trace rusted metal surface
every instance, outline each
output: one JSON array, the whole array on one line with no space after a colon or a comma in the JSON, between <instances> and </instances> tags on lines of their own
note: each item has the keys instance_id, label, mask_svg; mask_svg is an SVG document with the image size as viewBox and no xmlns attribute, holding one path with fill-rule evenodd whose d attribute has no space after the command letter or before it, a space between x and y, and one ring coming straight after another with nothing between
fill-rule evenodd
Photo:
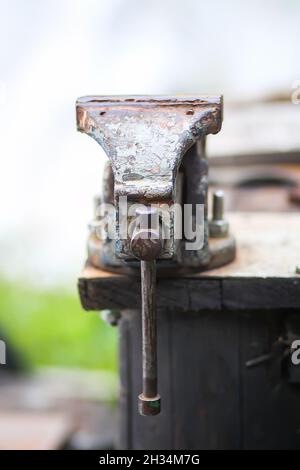
<instances>
[{"instance_id":1,"label":"rusted metal surface","mask_svg":"<svg viewBox=\"0 0 300 470\"><path fill-rule=\"evenodd\" d=\"M205 221L204 231L204 243L202 248L196 251L192 250L188 251L184 250L183 244L185 239L176 241L174 264L169 263L159 264L158 269L158 275L167 273L171 271L174 272L174 268L181 273L183 269L194 268L198 270L206 270L226 264L234 259L235 251L235 241L232 235L227 235L221 242L217 242L213 239L209 239L208 226ZM191 204L193 207L199 202L204 205L205 217L206 222L208 215L208 202L207 198L208 180L207 176L208 166L204 151L205 141L201 140L189 150L183 159L181 171L178 173L176 182L177 190L176 202L183 204ZM140 268L137 262L131 261L129 269L116 255L115 250L115 242L107 237L103 239L96 237L95 228L101 229L106 222L107 224L107 219L103 222L97 216L94 221L90 224L91 233L88 242L88 263L99 268L104 268L119 272L127 272L132 274L132 268ZM113 178L110 165L107 165L104 173L104 187L113 184ZM154 232L151 243L157 247L157 258L160 251L160 244L155 242ZM231 207L231 195L226 187L227 202L227 206ZM106 189L103 195L103 201L108 202L112 200L104 196L110 191ZM137 258L141 258L141 249L146 246L142 243L140 248L140 252ZM226 233L228 229L228 223L223 219L222 224L226 225ZM188 187L188 191L185 191L183 196L182 186ZM131 253L133 248L132 239L130 243ZM176 257L179 258L176 265Z\"/></svg>"},{"instance_id":2,"label":"rusted metal surface","mask_svg":"<svg viewBox=\"0 0 300 470\"><path fill-rule=\"evenodd\" d=\"M114 179L114 194L117 211L117 233L119 229L119 198L126 195L132 203L165 203L170 205L176 201L176 176L183 157L191 146L197 141L211 133L216 133L221 129L222 115L222 97L146 97L130 96L126 97L90 97L80 98L77 102L77 129L91 136L103 147L111 162ZM121 239L119 232L115 246L118 257L130 257L130 240ZM174 254L174 239L172 237L170 243L166 244L162 258L172 258ZM171 226L175 222L171 213Z\"/></svg>"},{"instance_id":3,"label":"rusted metal surface","mask_svg":"<svg viewBox=\"0 0 300 470\"><path fill-rule=\"evenodd\" d=\"M134 231L131 241L131 251L136 258L142 260L149 261L153 259L159 258L162 248L162 240L160 239L159 232L151 229L145 230L137 229L139 230Z\"/></svg>"},{"instance_id":4,"label":"rusted metal surface","mask_svg":"<svg viewBox=\"0 0 300 470\"><path fill-rule=\"evenodd\" d=\"M156 208L146 207L136 210L136 223L131 238L130 248L133 255L140 260L151 261L159 258L163 248L163 240L161 236L159 224L159 216Z\"/></svg>"},{"instance_id":5,"label":"rusted metal surface","mask_svg":"<svg viewBox=\"0 0 300 470\"><path fill-rule=\"evenodd\" d=\"M114 202L114 177L112 169L110 162L106 162L106 164L104 168L103 177L103 185L102 190L103 198L103 202L113 204Z\"/></svg>"},{"instance_id":6,"label":"rusted metal surface","mask_svg":"<svg viewBox=\"0 0 300 470\"><path fill-rule=\"evenodd\" d=\"M156 286L156 260L159 256L162 249L162 240L160 239L158 214L156 209L147 208L136 210L137 224L131 238L131 248L133 255L140 259L141 275L142 318L142 336L143 374L143 390L139 397L139 411L141 415L157 415L160 411L160 398L157 392L157 339L156 316L155 298Z\"/></svg>"},{"instance_id":7,"label":"rusted metal surface","mask_svg":"<svg viewBox=\"0 0 300 470\"><path fill-rule=\"evenodd\" d=\"M180 245L180 260L181 264L188 268L189 267L200 269L205 269L210 261L211 256L208 239L209 235L208 218L208 164L205 150L207 141L203 138L190 148L184 157L182 162L183 182L183 189L182 204L192 204L192 218L195 219L196 206L201 203L204 207L204 234L203 247L199 250L185 250L184 244L185 240ZM193 220L193 230L195 225L195 220Z\"/></svg>"},{"instance_id":8,"label":"rusted metal surface","mask_svg":"<svg viewBox=\"0 0 300 470\"><path fill-rule=\"evenodd\" d=\"M92 234L88 243L89 260L94 266L126 271L124 260L129 260L131 268L140 267L134 259L141 254L140 237L132 243L130 233L126 239L120 237L120 220L119 201L121 196L128 196L129 205L137 203L154 204L159 210L162 206L169 207L170 222L168 228L170 235L169 239L165 240L161 251L157 241L149 241L153 249L157 248L156 258L170 260L169 269L210 269L212 261L214 266L222 264L233 259L232 239L223 244L219 257L217 251L218 245L214 244L213 250L209 248L208 207L207 195L208 187L208 165L205 153L205 136L209 133L215 133L220 130L222 119L222 97L132 97L92 97L80 98L77 102L77 119L78 129L93 137L104 148L111 162L105 167L104 180L103 202L115 201L117 240L111 240L107 235L100 241ZM175 216L170 207L175 203L192 205L193 226L197 204L204 204L204 221L203 225L204 241L200 249L185 250L185 239L177 240L174 236ZM158 274L167 267L168 263L158 265ZM128 215L128 226L135 223L134 217ZM96 225L101 228L107 221L97 221ZM142 242L142 248L148 244Z\"/></svg>"},{"instance_id":9,"label":"rusted metal surface","mask_svg":"<svg viewBox=\"0 0 300 470\"><path fill-rule=\"evenodd\" d=\"M156 285L156 261L145 261L141 260L141 278L142 300L142 350L143 390L139 397L139 410L142 415L153 415L160 413L160 398L157 392L157 336L155 299Z\"/></svg>"},{"instance_id":10,"label":"rusted metal surface","mask_svg":"<svg viewBox=\"0 0 300 470\"><path fill-rule=\"evenodd\" d=\"M104 149L111 161L115 180L116 197L126 195L131 199L135 199L147 201L161 199L167 200L171 199L174 192L174 177L183 155L195 141L210 133L217 133L221 126L221 97L203 99L195 98L186 99L161 97L129 97L125 98L105 97L88 97L77 100L77 119L78 129L94 138Z\"/></svg>"}]
</instances>

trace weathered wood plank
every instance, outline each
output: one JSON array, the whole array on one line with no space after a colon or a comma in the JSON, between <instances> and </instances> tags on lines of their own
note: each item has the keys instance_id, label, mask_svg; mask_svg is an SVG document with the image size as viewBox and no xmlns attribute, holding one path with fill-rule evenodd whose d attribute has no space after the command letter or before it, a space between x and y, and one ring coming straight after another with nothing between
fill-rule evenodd
<instances>
[{"instance_id":1,"label":"weathered wood plank","mask_svg":"<svg viewBox=\"0 0 300 470\"><path fill-rule=\"evenodd\" d=\"M153 417L141 417L137 411L137 397L141 390L141 328L139 312L125 312L125 318L130 336L126 335L127 351L121 358L122 388L121 400L125 399L123 388L127 389L126 403L122 402L121 410L123 415L122 423L127 423L127 434L123 435L122 448L143 449L227 449L240 448L240 396L238 392L239 386L239 329L235 314L224 312L224 316L217 312L213 313L189 314L187 319L179 313L165 312L158 316L158 339L159 391L162 397L162 409L160 415ZM125 369L129 370L125 382L123 373ZM125 328L121 324L121 333Z\"/></svg>"},{"instance_id":2,"label":"weathered wood plank","mask_svg":"<svg viewBox=\"0 0 300 470\"><path fill-rule=\"evenodd\" d=\"M232 310L271 310L292 309L299 310L300 306L300 279L277 279L279 278L259 279L252 278L248 279L228 279L222 281L222 299L224 308Z\"/></svg>"},{"instance_id":3,"label":"weathered wood plank","mask_svg":"<svg viewBox=\"0 0 300 470\"><path fill-rule=\"evenodd\" d=\"M110 277L88 278L80 278L78 284L81 301L83 308L87 310L118 309L133 309L140 308L141 304L140 283L139 279L135 277L121 276L108 276ZM157 279L157 309L163 309L168 308L185 312L193 310L206 309L219 309L221 304L220 289L219 281L213 280L203 280L200 282L194 279L187 280L176 278L178 279Z\"/></svg>"},{"instance_id":4,"label":"weathered wood plank","mask_svg":"<svg viewBox=\"0 0 300 470\"><path fill-rule=\"evenodd\" d=\"M182 315L178 312L163 312L158 318L159 391L162 397L162 413L158 416L145 418L137 414L137 397L141 389L141 332L140 315L137 311L132 315L125 314L129 336L123 337L127 347L121 355L121 371L127 369L126 379L122 386L127 390L126 402L122 402L123 421L126 425L122 448L145 449L265 449L300 448L299 425L299 386L290 383L280 354L277 361L270 361L248 368L246 362L271 351L272 344L286 331L290 315L285 316L283 312L231 312L225 310L221 313L209 311Z\"/></svg>"},{"instance_id":5,"label":"weathered wood plank","mask_svg":"<svg viewBox=\"0 0 300 470\"><path fill-rule=\"evenodd\" d=\"M132 387L132 363L130 359L131 357L131 341L130 322L128 321L128 317L124 312L118 324L119 330L119 366L120 386L119 401L120 419L118 441L118 449L132 449L132 416L134 411L131 407Z\"/></svg>"},{"instance_id":6,"label":"weathered wood plank","mask_svg":"<svg viewBox=\"0 0 300 470\"><path fill-rule=\"evenodd\" d=\"M299 420L300 420L299 393L299 386L289 384L285 371L282 356L247 369L245 363L249 360L271 351L272 344L276 341L285 328L284 324L288 315L284 316L279 313L264 312L260 315L240 313L240 339L241 403L241 430L242 448L247 449L300 449Z\"/></svg>"},{"instance_id":7,"label":"weathered wood plank","mask_svg":"<svg viewBox=\"0 0 300 470\"><path fill-rule=\"evenodd\" d=\"M236 234L238 248L236 260L226 266L211 271L194 274L186 274L181 277L158 278L157 285L157 302L158 308L168 308L184 312L204 310L219 310L224 308L237 310L262 309L297 309L300 304L300 275L295 273L296 264L300 263L300 218L298 214L291 213L287 214L240 214L230 214L230 219L232 232ZM123 275L105 272L88 266L79 280L79 290L83 307L87 310L98 310L108 308L124 309L129 308L140 308L140 281L136 275Z\"/></svg>"},{"instance_id":8,"label":"weathered wood plank","mask_svg":"<svg viewBox=\"0 0 300 470\"><path fill-rule=\"evenodd\" d=\"M223 309L234 310L276 310L285 309L298 310L300 306L300 279L294 278L272 278L206 279L200 278L194 279L170 279L158 280L157 295L157 310L169 308L175 311L188 312L195 312L203 310L219 310ZM139 280L125 277L121 278L111 278L79 279L79 291L83 308L87 310L118 309L131 309L140 308L141 302Z\"/></svg>"},{"instance_id":9,"label":"weathered wood plank","mask_svg":"<svg viewBox=\"0 0 300 470\"><path fill-rule=\"evenodd\" d=\"M122 387L121 404L123 429L127 431L127 435L122 432L121 442L122 448L156 450L173 448L172 439L172 422L170 418L172 412L171 408L172 402L172 394L170 376L171 371L170 320L170 316L160 314L157 319L158 327L158 390L162 397L162 404L161 413L156 416L140 416L138 412L138 396L142 390L142 363L141 314L139 311L127 311L122 319L121 334L124 332L124 322L126 322L126 328L127 334L125 342L127 342L127 353L125 351L123 342L122 352L126 355L121 357ZM123 402L126 395L126 403ZM127 373L123 373L127 368Z\"/></svg>"},{"instance_id":10,"label":"weathered wood plank","mask_svg":"<svg viewBox=\"0 0 300 470\"><path fill-rule=\"evenodd\" d=\"M238 387L239 383L238 336L238 326L234 314L227 312L221 315L217 312L202 312L198 314L190 314L188 320L180 314L173 314L172 327L172 372L171 376L173 408L171 418L174 424L174 449L235 449L239 447L239 400Z\"/></svg>"}]
</instances>

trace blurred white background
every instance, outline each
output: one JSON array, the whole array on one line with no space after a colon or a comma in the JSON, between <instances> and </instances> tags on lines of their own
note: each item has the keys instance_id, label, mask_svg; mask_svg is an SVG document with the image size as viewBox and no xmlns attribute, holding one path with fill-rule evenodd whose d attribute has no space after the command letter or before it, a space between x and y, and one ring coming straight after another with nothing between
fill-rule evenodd
<instances>
[{"instance_id":1,"label":"blurred white background","mask_svg":"<svg viewBox=\"0 0 300 470\"><path fill-rule=\"evenodd\" d=\"M1 161L0 184L0 276L28 280L37 283L73 285L85 259L86 226L92 214L92 198L99 190L104 156L100 147L91 139L76 132L74 103L78 96L89 94L119 94L224 93L226 100L241 100L282 91L288 94L294 81L300 78L298 47L300 43L300 0L256 0L248 1L220 0L207 2L196 0L0 0L0 149Z\"/></svg>"}]
</instances>

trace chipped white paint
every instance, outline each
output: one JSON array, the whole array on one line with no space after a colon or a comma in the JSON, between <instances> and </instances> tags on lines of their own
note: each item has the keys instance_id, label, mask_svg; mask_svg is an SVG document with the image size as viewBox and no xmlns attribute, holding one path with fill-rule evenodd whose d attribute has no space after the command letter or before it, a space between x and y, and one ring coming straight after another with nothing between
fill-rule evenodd
<instances>
[{"instance_id":1,"label":"chipped white paint","mask_svg":"<svg viewBox=\"0 0 300 470\"><path fill-rule=\"evenodd\" d=\"M111 97L106 100L102 97L94 97L90 101L86 98L80 99L77 104L78 110L78 128L93 137L104 149L111 161L117 189L124 193L130 181L130 191L134 192L132 187L134 183L139 194L150 195L149 191L154 194L157 187L158 196L173 198L172 190L177 169L183 155L192 143L208 133L218 131L221 124L221 113L220 98L211 99L197 98L165 98L159 97L154 104L151 97L145 100L130 98Z\"/></svg>"},{"instance_id":2,"label":"chipped white paint","mask_svg":"<svg viewBox=\"0 0 300 470\"><path fill-rule=\"evenodd\" d=\"M129 196L131 203L150 202L160 203L165 201L171 205L175 202L175 180L182 157L193 143L208 134L218 132L221 126L222 108L222 101L220 97L212 98L176 97L88 97L77 100L77 115L78 129L94 138L103 148L110 159L114 176L114 191L117 207L116 220L117 234L119 235L119 200L121 196ZM115 245L118 256L129 254L129 239L125 240L119 236ZM173 236L165 257L172 257L174 241ZM171 230L173 234L173 217Z\"/></svg>"}]
</instances>

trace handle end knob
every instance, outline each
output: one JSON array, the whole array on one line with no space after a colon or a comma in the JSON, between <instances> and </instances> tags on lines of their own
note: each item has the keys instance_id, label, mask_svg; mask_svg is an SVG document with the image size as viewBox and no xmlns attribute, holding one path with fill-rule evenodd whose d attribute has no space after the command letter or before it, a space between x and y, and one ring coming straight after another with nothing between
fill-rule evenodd
<instances>
[{"instance_id":1,"label":"handle end knob","mask_svg":"<svg viewBox=\"0 0 300 470\"><path fill-rule=\"evenodd\" d=\"M160 395L156 395L155 397L150 397L152 398L146 397L143 393L139 395L138 403L138 407L140 415L145 416L153 416L159 414L161 410L161 400Z\"/></svg>"}]
</instances>

